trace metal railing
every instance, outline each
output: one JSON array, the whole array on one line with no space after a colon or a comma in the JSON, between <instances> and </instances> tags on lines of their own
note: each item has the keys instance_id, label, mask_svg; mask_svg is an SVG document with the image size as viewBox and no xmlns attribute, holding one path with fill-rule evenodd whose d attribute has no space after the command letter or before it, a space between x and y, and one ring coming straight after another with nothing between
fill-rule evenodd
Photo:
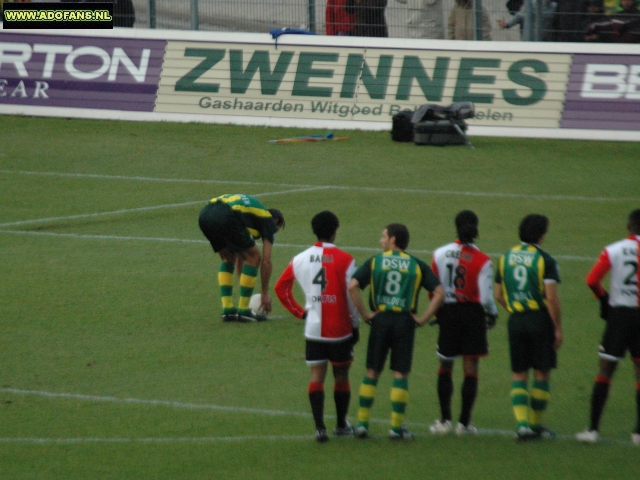
<instances>
[{"instance_id":1,"label":"metal railing","mask_svg":"<svg viewBox=\"0 0 640 480\"><path fill-rule=\"evenodd\" d=\"M326 34L325 14L328 0L133 0L136 12L136 28L148 28L267 33L272 29L287 27L305 29L320 34ZM601 14L589 14L586 9L591 0L574 0L569 11L559 11L557 3L550 0L523 0L523 6L519 14L519 23L507 8L507 0L469 0L473 17L473 34L469 39L483 39L482 28L490 28L490 40L517 41L584 41L586 29L590 22L601 18ZM456 0L387 0L384 10L389 37L396 38L422 37L414 24L428 17L440 25L440 34L423 38L447 38L448 22ZM620 0L604 0L606 5ZM560 5L566 10L567 1ZM512 24L507 28L502 28L506 24ZM606 6L611 11L616 9Z\"/></svg>"}]
</instances>

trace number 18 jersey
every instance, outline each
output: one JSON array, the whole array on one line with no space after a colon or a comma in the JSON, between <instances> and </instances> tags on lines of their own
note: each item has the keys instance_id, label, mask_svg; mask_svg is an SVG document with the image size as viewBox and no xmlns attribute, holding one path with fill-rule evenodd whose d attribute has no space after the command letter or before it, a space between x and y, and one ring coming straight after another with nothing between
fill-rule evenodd
<instances>
[{"instance_id":1,"label":"number 18 jersey","mask_svg":"<svg viewBox=\"0 0 640 480\"><path fill-rule=\"evenodd\" d=\"M438 248L433 254L432 269L440 280L445 291L445 304L466 303L480 303L486 312L492 315L497 315L497 309L493 296L493 270L492 263L489 257L472 244L462 244L458 239L456 241Z\"/></svg>"}]
</instances>

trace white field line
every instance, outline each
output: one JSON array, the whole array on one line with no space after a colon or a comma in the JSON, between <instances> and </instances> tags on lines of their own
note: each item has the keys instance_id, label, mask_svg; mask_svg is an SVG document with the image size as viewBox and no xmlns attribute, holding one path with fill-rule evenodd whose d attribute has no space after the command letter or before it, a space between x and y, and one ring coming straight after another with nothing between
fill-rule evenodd
<instances>
[{"instance_id":1,"label":"white field line","mask_svg":"<svg viewBox=\"0 0 640 480\"><path fill-rule=\"evenodd\" d=\"M42 223L73 220L92 218L111 215L124 214L135 212L144 212L162 209L190 206L198 204L205 205L206 201L193 201L183 203L160 205L145 207L141 207L129 209L123 209L112 211L64 216L43 218L11 222L7 222L0 224L0 228Z\"/></svg>"},{"instance_id":2,"label":"white field line","mask_svg":"<svg viewBox=\"0 0 640 480\"><path fill-rule=\"evenodd\" d=\"M142 237L122 236L68 233L62 233L34 231L4 230L0 229L0 234L30 235L37 236L64 237L68 238L125 241L137 241L175 243L208 244L210 243L206 240L153 237ZM584 262L593 262L597 259L593 257L569 255L553 255L553 257L560 260ZM379 252L380 248L376 247L348 246L340 245L340 247L347 251ZM310 245L275 243L276 248L305 249ZM418 255L430 255L434 252L430 250L411 249L407 252ZM499 258L505 252L499 253L487 253L490 257Z\"/></svg>"},{"instance_id":3,"label":"white field line","mask_svg":"<svg viewBox=\"0 0 640 480\"><path fill-rule=\"evenodd\" d=\"M107 240L124 241L137 241L173 243L202 244L208 244L210 243L206 240L153 237L139 237L89 234L61 233L36 231L4 230L0 229L0 234L44 236L81 239ZM569 255L553 255L556 259L569 261L588 262L593 262L597 259L593 257ZM376 247L348 246L340 245L340 247L347 251L379 252L380 248ZM285 244L276 242L275 246L278 248L305 249L310 245L294 244ZM407 252L418 255L430 255L434 252L430 250L411 249ZM499 253L487 253L490 257L498 258L505 252Z\"/></svg>"},{"instance_id":4,"label":"white field line","mask_svg":"<svg viewBox=\"0 0 640 480\"><path fill-rule=\"evenodd\" d=\"M174 408L221 411L233 413L247 413L271 416L290 416L312 418L312 414L292 411L257 409L253 408L223 406L208 404L199 404L169 401L126 398L77 394L58 393L7 388L0 388L0 392L4 392L18 395L32 395L45 397L88 401L161 406ZM30 443L34 444L57 443L175 443L264 441L307 440L314 437L309 435L250 435L233 437L226 436L218 437L153 437L131 438L106 438L90 437L68 438L0 438L0 443ZM481 436L514 437L514 432L509 430L491 429L480 429L477 430ZM429 424L408 422L409 427L425 431L425 435L431 436L428 432ZM630 441L625 441L613 439L602 439L603 443L611 443L625 445L632 445ZM372 418L370 422L387 425L390 420ZM556 439L573 440L573 435L558 435ZM370 435L374 438L383 438L387 435Z\"/></svg>"},{"instance_id":5,"label":"white field line","mask_svg":"<svg viewBox=\"0 0 640 480\"><path fill-rule=\"evenodd\" d=\"M274 441L303 440L307 441L313 437L309 435L276 436L268 435L261 436L255 435L248 436L228 437L185 437L129 438L66 438L0 438L0 443L29 444L68 444L91 443L205 443L209 443L257 441Z\"/></svg>"},{"instance_id":6,"label":"white field line","mask_svg":"<svg viewBox=\"0 0 640 480\"><path fill-rule=\"evenodd\" d=\"M578 201L611 202L638 201L640 197L626 197L621 198L609 197L598 197L563 195L520 194L492 192L478 192L447 190L417 189L373 187L344 186L332 185L308 185L277 183L221 180L176 179L166 178L147 177L73 173L0 170L0 174L7 174L43 176L51 176L65 178L86 178L116 180L151 182L180 183L226 184L233 185L270 186L305 188L322 188L355 191L384 192L395 192L402 193L450 195L459 196L487 197L521 199L560 200Z\"/></svg>"},{"instance_id":7,"label":"white field line","mask_svg":"<svg viewBox=\"0 0 640 480\"><path fill-rule=\"evenodd\" d=\"M136 212L144 212L162 209L178 208L187 206L200 205L205 206L210 199L189 202L160 205L127 209L123 209L112 211L66 216L43 218L12 222L1 223L0 228L39 223L42 223L90 218L112 215L124 214ZM256 197L261 197L286 194L291 193L296 193L320 190L330 188L321 186L319 187L307 187L298 189L275 192L269 192L252 195Z\"/></svg>"}]
</instances>

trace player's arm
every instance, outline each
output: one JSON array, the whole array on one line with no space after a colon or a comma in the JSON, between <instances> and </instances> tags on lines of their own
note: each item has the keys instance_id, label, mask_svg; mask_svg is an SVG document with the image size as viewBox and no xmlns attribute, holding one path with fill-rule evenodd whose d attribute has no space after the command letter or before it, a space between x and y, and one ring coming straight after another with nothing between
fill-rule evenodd
<instances>
[{"instance_id":1,"label":"player's arm","mask_svg":"<svg viewBox=\"0 0 640 480\"><path fill-rule=\"evenodd\" d=\"M352 279L353 275L356 271L355 260L352 260L346 272L346 282L345 282L347 289L347 304L349 311L352 327L355 329L359 328L361 318L357 309L354 303L351 295L349 291L350 280Z\"/></svg>"},{"instance_id":2,"label":"player's arm","mask_svg":"<svg viewBox=\"0 0 640 480\"><path fill-rule=\"evenodd\" d=\"M498 312L494 299L493 268L492 263L489 259L483 266L478 277L478 285L480 297L480 302L484 308L486 320L487 328L493 328L497 320Z\"/></svg>"},{"instance_id":3,"label":"player's arm","mask_svg":"<svg viewBox=\"0 0 640 480\"><path fill-rule=\"evenodd\" d=\"M600 317L605 320L608 320L609 306L609 295L605 288L602 285L602 281L611 268L611 262L607 251L605 248L587 276L586 281L587 285L598 299L600 303Z\"/></svg>"},{"instance_id":4,"label":"player's arm","mask_svg":"<svg viewBox=\"0 0 640 480\"><path fill-rule=\"evenodd\" d=\"M608 293L602 285L602 281L611 268L611 264L608 253L605 249L600 255L598 259L586 277L586 282L588 286L594 293L597 298L600 298Z\"/></svg>"},{"instance_id":5,"label":"player's arm","mask_svg":"<svg viewBox=\"0 0 640 480\"><path fill-rule=\"evenodd\" d=\"M504 262L504 257L500 258L498 270L496 272L494 283L494 297L497 302L504 308L508 310L507 305L506 299L502 287L502 274Z\"/></svg>"},{"instance_id":6,"label":"player's arm","mask_svg":"<svg viewBox=\"0 0 640 480\"><path fill-rule=\"evenodd\" d=\"M555 340L554 347L557 351L562 344L563 338L561 316L561 309L557 286L557 282L549 280L545 280L544 287L545 295L547 302L547 307L555 328Z\"/></svg>"},{"instance_id":7,"label":"player's arm","mask_svg":"<svg viewBox=\"0 0 640 480\"><path fill-rule=\"evenodd\" d=\"M269 293L269 284L272 271L272 262L271 260L273 243L263 237L263 251L260 268L261 288L262 302L261 306L268 314L272 309L272 302Z\"/></svg>"},{"instance_id":8,"label":"player's arm","mask_svg":"<svg viewBox=\"0 0 640 480\"><path fill-rule=\"evenodd\" d=\"M359 313L361 317L365 323L369 323L372 318L374 317L374 313L369 312L365 304L361 294L361 287L359 281L355 278L351 278L348 289L351 298L355 307Z\"/></svg>"},{"instance_id":9,"label":"player's arm","mask_svg":"<svg viewBox=\"0 0 640 480\"><path fill-rule=\"evenodd\" d=\"M497 302L503 307L507 310L507 304L502 288L502 284L500 283L494 283L494 297Z\"/></svg>"},{"instance_id":10,"label":"player's arm","mask_svg":"<svg viewBox=\"0 0 640 480\"><path fill-rule=\"evenodd\" d=\"M445 297L445 292L443 286L439 285L431 291L430 294L431 299L430 300L429 306L422 316L418 318L414 317L416 323L420 326L424 326L429 319L434 316L436 312L440 307L444 301Z\"/></svg>"},{"instance_id":11,"label":"player's arm","mask_svg":"<svg viewBox=\"0 0 640 480\"><path fill-rule=\"evenodd\" d=\"M303 319L305 312L304 308L295 300L293 293L293 287L295 280L293 265L290 263L280 276L274 287L276 295L284 307L293 314L296 318Z\"/></svg>"}]
</instances>

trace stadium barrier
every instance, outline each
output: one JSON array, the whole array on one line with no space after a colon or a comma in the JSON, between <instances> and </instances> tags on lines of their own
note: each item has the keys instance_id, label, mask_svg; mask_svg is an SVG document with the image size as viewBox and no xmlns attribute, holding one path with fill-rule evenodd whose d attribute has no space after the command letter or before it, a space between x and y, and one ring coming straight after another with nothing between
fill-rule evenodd
<instances>
[{"instance_id":1,"label":"stadium barrier","mask_svg":"<svg viewBox=\"0 0 640 480\"><path fill-rule=\"evenodd\" d=\"M0 30L0 114L9 114L135 120L222 123L340 129L390 130L393 114L428 103L445 104L469 100L476 105L476 117L469 120L469 136L481 135L640 141L640 45L558 44L527 42L480 42L374 38L283 35L276 42L269 34L222 33L131 29L108 30Z\"/></svg>"}]
</instances>

